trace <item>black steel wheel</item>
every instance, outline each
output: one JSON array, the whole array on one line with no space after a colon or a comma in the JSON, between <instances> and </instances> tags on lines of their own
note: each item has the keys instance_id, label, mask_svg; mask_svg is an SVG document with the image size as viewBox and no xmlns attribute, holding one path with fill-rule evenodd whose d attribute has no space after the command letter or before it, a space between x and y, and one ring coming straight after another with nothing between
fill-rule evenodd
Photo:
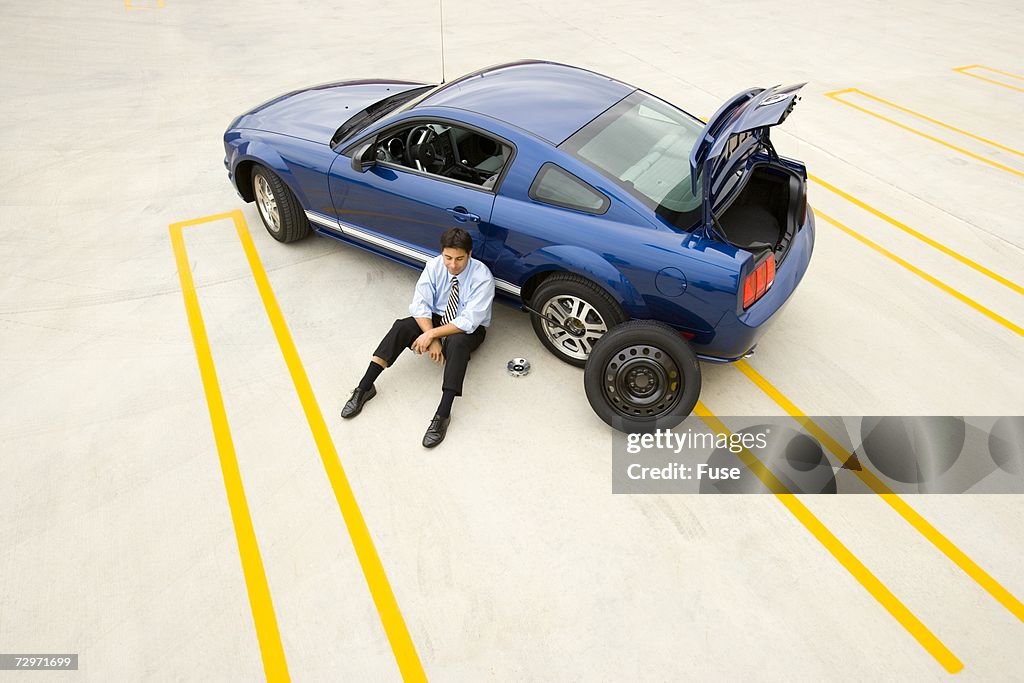
<instances>
[{"instance_id":1,"label":"black steel wheel","mask_svg":"<svg viewBox=\"0 0 1024 683\"><path fill-rule=\"evenodd\" d=\"M599 417L615 429L624 432L645 432L676 426L691 413L699 397L701 385L701 374L698 360L688 342L669 326L659 322L634 320L619 325L601 337L594 346L585 366L584 385L588 400Z\"/></svg>"}]
</instances>

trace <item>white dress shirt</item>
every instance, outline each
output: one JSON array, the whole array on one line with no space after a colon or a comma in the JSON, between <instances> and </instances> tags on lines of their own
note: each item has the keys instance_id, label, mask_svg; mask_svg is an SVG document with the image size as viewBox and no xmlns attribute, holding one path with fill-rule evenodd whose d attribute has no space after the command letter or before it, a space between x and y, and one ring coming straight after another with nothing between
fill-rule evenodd
<instances>
[{"instance_id":1,"label":"white dress shirt","mask_svg":"<svg viewBox=\"0 0 1024 683\"><path fill-rule=\"evenodd\" d=\"M495 292L494 278L485 264L470 257L466 268L457 276L459 281L459 299L455 318L450 322L468 334L472 334L480 324L487 328L491 320L491 308ZM445 266L443 256L439 255L427 261L415 288L409 311L413 317L430 318L432 314L443 315L447 306L453 278Z\"/></svg>"}]
</instances>

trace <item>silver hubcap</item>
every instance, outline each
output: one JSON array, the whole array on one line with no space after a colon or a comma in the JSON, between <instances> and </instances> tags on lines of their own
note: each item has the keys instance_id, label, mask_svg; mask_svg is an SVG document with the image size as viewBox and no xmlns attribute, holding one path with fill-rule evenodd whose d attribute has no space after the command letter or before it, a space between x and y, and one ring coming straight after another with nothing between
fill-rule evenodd
<instances>
[{"instance_id":1,"label":"silver hubcap","mask_svg":"<svg viewBox=\"0 0 1024 683\"><path fill-rule=\"evenodd\" d=\"M263 175L256 175L255 187L257 202L261 215L268 226L275 233L280 230L280 222L279 213L275 197L266 179Z\"/></svg>"},{"instance_id":2,"label":"silver hubcap","mask_svg":"<svg viewBox=\"0 0 1024 683\"><path fill-rule=\"evenodd\" d=\"M585 300L572 296L556 296L548 301L541 311L543 316L542 327L547 338L560 352L573 359L584 360L588 357L596 341L608 331L607 324L595 308ZM546 320L549 316L566 328L559 327Z\"/></svg>"}]
</instances>

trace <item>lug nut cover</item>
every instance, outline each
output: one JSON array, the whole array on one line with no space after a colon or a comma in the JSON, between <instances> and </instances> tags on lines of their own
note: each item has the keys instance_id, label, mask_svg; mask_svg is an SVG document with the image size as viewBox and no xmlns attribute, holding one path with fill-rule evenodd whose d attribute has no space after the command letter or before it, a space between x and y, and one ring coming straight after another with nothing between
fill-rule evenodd
<instances>
[{"instance_id":1,"label":"lug nut cover","mask_svg":"<svg viewBox=\"0 0 1024 683\"><path fill-rule=\"evenodd\" d=\"M528 360L524 358L513 358L507 362L507 369L509 374L514 377L521 377L528 374L531 366Z\"/></svg>"}]
</instances>

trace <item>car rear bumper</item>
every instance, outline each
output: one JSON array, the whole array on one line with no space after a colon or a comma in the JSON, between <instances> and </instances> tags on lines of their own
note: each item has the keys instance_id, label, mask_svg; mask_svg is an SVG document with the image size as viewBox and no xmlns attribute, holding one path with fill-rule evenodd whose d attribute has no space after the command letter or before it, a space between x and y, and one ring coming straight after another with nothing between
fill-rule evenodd
<instances>
[{"instance_id":1,"label":"car rear bumper","mask_svg":"<svg viewBox=\"0 0 1024 683\"><path fill-rule=\"evenodd\" d=\"M750 354L760 338L788 303L808 268L815 241L815 225L812 211L808 208L806 221L795 237L789 253L777 271L774 283L767 293L749 309L740 313L731 310L718 322L713 340L704 345L695 345L695 350L702 359L713 362L733 362Z\"/></svg>"}]
</instances>

